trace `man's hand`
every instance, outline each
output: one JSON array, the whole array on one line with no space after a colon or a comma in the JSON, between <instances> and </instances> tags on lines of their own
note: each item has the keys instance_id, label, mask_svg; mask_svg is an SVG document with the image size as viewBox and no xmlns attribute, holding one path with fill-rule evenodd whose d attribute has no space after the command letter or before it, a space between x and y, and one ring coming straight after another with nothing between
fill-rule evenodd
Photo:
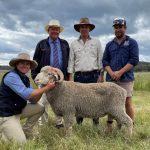
<instances>
[{"instance_id":1,"label":"man's hand","mask_svg":"<svg viewBox=\"0 0 150 150\"><path fill-rule=\"evenodd\" d=\"M116 77L115 75L115 72L111 71L110 73L109 71L109 74L114 81Z\"/></svg>"},{"instance_id":2,"label":"man's hand","mask_svg":"<svg viewBox=\"0 0 150 150\"><path fill-rule=\"evenodd\" d=\"M104 82L104 72L101 72L98 78L97 83L101 83Z\"/></svg>"},{"instance_id":3,"label":"man's hand","mask_svg":"<svg viewBox=\"0 0 150 150\"><path fill-rule=\"evenodd\" d=\"M115 71L114 73L115 79L116 81L120 80L121 76L122 76L122 72L120 71Z\"/></svg>"},{"instance_id":4,"label":"man's hand","mask_svg":"<svg viewBox=\"0 0 150 150\"><path fill-rule=\"evenodd\" d=\"M55 86L55 82L52 80L50 80L47 84L46 86L48 90L51 89L53 89Z\"/></svg>"},{"instance_id":5,"label":"man's hand","mask_svg":"<svg viewBox=\"0 0 150 150\"><path fill-rule=\"evenodd\" d=\"M70 73L69 75L69 79L67 80L71 81L74 81L73 74L74 73Z\"/></svg>"},{"instance_id":6,"label":"man's hand","mask_svg":"<svg viewBox=\"0 0 150 150\"><path fill-rule=\"evenodd\" d=\"M106 68L105 66L105 69L111 77L113 80L113 81L117 81L120 80L121 77L124 73L124 68L118 71L114 71L109 67L111 66L107 66Z\"/></svg>"}]
</instances>

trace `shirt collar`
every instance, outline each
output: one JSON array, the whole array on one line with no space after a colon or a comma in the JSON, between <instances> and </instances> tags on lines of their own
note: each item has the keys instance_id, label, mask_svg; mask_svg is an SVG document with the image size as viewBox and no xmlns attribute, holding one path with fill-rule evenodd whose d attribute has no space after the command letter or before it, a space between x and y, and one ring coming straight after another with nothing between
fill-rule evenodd
<instances>
[{"instance_id":1,"label":"shirt collar","mask_svg":"<svg viewBox=\"0 0 150 150\"><path fill-rule=\"evenodd\" d=\"M49 43L53 43L53 40L49 37L48 39ZM58 37L55 41L57 44L59 41Z\"/></svg>"},{"instance_id":2,"label":"shirt collar","mask_svg":"<svg viewBox=\"0 0 150 150\"><path fill-rule=\"evenodd\" d=\"M125 41L126 40L128 40L128 36L125 35L123 41L121 43ZM116 37L112 40L115 42L117 42Z\"/></svg>"},{"instance_id":3,"label":"shirt collar","mask_svg":"<svg viewBox=\"0 0 150 150\"><path fill-rule=\"evenodd\" d=\"M79 36L78 41L82 40L81 37L82 36ZM89 35L88 40L91 40L91 37Z\"/></svg>"}]
</instances>

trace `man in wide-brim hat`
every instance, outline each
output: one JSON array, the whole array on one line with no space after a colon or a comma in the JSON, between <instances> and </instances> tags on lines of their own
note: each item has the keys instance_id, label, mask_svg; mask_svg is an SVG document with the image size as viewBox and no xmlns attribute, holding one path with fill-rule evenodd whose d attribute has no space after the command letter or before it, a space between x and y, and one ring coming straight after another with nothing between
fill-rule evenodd
<instances>
[{"instance_id":1,"label":"man in wide-brim hat","mask_svg":"<svg viewBox=\"0 0 150 150\"><path fill-rule=\"evenodd\" d=\"M63 32L64 31L64 27L62 26L58 20L51 20L47 23L49 24L46 24L45 29L45 31L49 33L49 29L50 27L54 27L58 28L59 32Z\"/></svg>"},{"instance_id":2,"label":"man in wide-brim hat","mask_svg":"<svg viewBox=\"0 0 150 150\"><path fill-rule=\"evenodd\" d=\"M48 37L47 38L42 40L37 44L34 55L33 59L37 61L38 62L38 66L36 69L32 69L32 78L34 79L35 77L40 71L42 67L49 65L53 67L58 68L62 71L64 75L64 79L67 80L69 75L67 72L68 61L69 57L69 45L67 41L63 39L59 38L60 33L64 31L64 27L61 25L59 20L53 19L46 24L44 30L48 33ZM43 124L44 122L48 122L48 108L49 104L46 99L46 96L43 95L40 101L46 107L44 115L40 118L40 124ZM57 120L56 118L56 127L63 127L62 121L63 120L58 118Z\"/></svg>"},{"instance_id":3,"label":"man in wide-brim hat","mask_svg":"<svg viewBox=\"0 0 150 150\"><path fill-rule=\"evenodd\" d=\"M101 81L103 80L103 76L100 72L100 71L102 67L101 59L102 57L102 51L101 44L99 40L90 36L90 32L95 28L95 25L89 22L91 21L86 17L80 19L79 23L74 25L74 29L78 32L80 33L80 34L79 38L71 43L70 50L69 62L68 67L68 71L70 74L70 80L74 80L75 82L86 83L95 83L98 81L102 82ZM93 122L95 126L96 125L99 123L99 118L93 118ZM82 117L77 117L76 119L78 124L82 123L83 119ZM73 79L73 75L74 73L74 77Z\"/></svg>"},{"instance_id":4,"label":"man in wide-brim hat","mask_svg":"<svg viewBox=\"0 0 150 150\"><path fill-rule=\"evenodd\" d=\"M32 129L34 125L35 125L39 118L44 112L44 106L38 103L37 103L43 93L51 89L55 86L54 83L49 82L46 86L40 89L33 89L31 85L30 86L30 81L28 77L26 75L31 68L33 69L37 67L37 65L36 61L31 60L29 54L25 53L19 53L17 57L10 60L9 65L14 68L8 72L3 76L0 87L0 130L1 137L0 135L1 140L3 140L8 141L13 140L20 143L25 143L27 138L31 137L32 133ZM27 118L25 124L22 129L22 127L20 121L20 119L24 119L22 118Z\"/></svg>"},{"instance_id":5,"label":"man in wide-brim hat","mask_svg":"<svg viewBox=\"0 0 150 150\"><path fill-rule=\"evenodd\" d=\"M16 67L16 63L17 64L21 61L26 61L30 63L30 69L35 69L38 65L36 61L30 59L30 55L26 53L19 53L17 57L10 60L9 64L10 66L15 68Z\"/></svg>"},{"instance_id":6,"label":"man in wide-brim hat","mask_svg":"<svg viewBox=\"0 0 150 150\"><path fill-rule=\"evenodd\" d=\"M47 65L48 65L61 69L64 75L65 81L68 77L67 68L68 64L69 46L68 42L66 40L59 38L60 33L64 31L64 27L60 24L59 20L53 19L46 24L44 28L47 33L48 33L48 37L47 38L42 40L37 44L33 58L33 59L37 61L38 65L36 69L32 69L32 78L34 79L38 73L39 73L41 68ZM56 53L57 50L57 56L59 57L54 56ZM57 59L57 63L56 61Z\"/></svg>"}]
</instances>

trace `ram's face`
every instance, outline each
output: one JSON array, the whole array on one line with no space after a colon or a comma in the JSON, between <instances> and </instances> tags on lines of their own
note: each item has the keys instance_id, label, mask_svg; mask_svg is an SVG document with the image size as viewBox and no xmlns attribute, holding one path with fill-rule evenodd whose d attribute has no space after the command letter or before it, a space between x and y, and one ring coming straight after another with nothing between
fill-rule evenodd
<instances>
[{"instance_id":1,"label":"ram's face","mask_svg":"<svg viewBox=\"0 0 150 150\"><path fill-rule=\"evenodd\" d=\"M35 79L36 80L34 80L37 85L46 85L48 83L49 79L48 74L45 73L45 72L42 72L38 73Z\"/></svg>"},{"instance_id":2,"label":"ram's face","mask_svg":"<svg viewBox=\"0 0 150 150\"><path fill-rule=\"evenodd\" d=\"M50 72L46 73L48 72L41 72L36 76L35 80L34 80L37 85L43 86L47 84L49 80L51 80L55 81L55 82L59 80L59 76L55 73Z\"/></svg>"},{"instance_id":3,"label":"ram's face","mask_svg":"<svg viewBox=\"0 0 150 150\"><path fill-rule=\"evenodd\" d=\"M64 76L61 70L60 70L56 68L54 68L50 66L46 66L42 68L40 72L41 73L38 73L34 81L35 81L36 84L40 86L38 87L46 85L47 84L49 80L53 80L55 82L62 82L64 78Z\"/></svg>"}]
</instances>

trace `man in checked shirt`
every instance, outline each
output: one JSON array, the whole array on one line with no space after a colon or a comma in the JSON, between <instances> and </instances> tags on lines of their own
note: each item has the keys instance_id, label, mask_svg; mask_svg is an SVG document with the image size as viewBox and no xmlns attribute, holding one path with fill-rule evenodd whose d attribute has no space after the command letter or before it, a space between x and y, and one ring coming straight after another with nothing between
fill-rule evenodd
<instances>
[{"instance_id":1,"label":"man in checked shirt","mask_svg":"<svg viewBox=\"0 0 150 150\"><path fill-rule=\"evenodd\" d=\"M113 27L115 34L115 38L111 41L107 43L104 53L102 61L103 62L103 66L107 72L106 79L106 81L113 82L117 84L123 88L127 91L126 103L125 104L127 114L128 114L133 121L134 121L134 111L132 103L133 83L134 77L133 68L138 64L139 60L139 52L138 45L136 41L125 34L127 26L126 25L126 20L123 18L115 18L113 22ZM112 118L110 115L107 122L108 128L109 129L111 130L112 126Z\"/></svg>"}]
</instances>

